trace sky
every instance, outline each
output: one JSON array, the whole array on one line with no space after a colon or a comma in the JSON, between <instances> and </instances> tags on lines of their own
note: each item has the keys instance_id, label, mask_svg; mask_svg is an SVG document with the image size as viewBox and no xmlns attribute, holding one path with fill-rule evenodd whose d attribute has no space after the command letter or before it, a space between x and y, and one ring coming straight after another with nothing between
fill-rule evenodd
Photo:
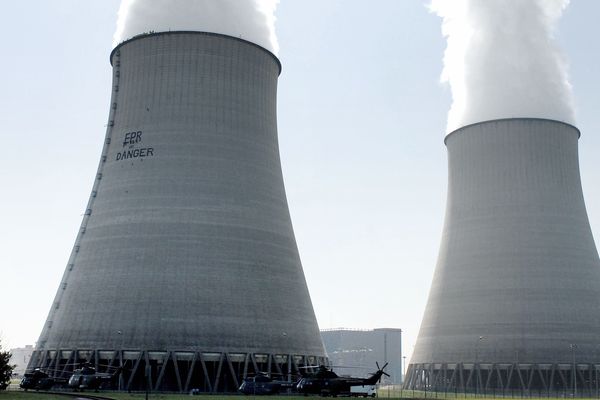
<instances>
[{"instance_id":1,"label":"sky","mask_svg":"<svg viewBox=\"0 0 600 400\"><path fill-rule=\"evenodd\" d=\"M446 198L447 159L443 142L451 100L450 87L439 82L446 43L441 32L441 18L429 12L424 0L282 0L275 15L282 71L278 93L278 124L283 173L296 237L319 328L401 328L404 333L403 351L410 357L424 309L440 243ZM0 301L6 311L0 323L0 336L4 348L19 347L36 342L66 265L89 196L99 160L108 116L111 81L110 56L120 0L34 0L5 3L0 28L2 90L0 94L0 135L3 151L0 161L0 270L2 286ZM600 2L593 0L573 0L558 24L556 36L566 58L574 96L576 126L581 129L580 162L584 193L594 236L600 238L600 116L598 112L600 87L600 58L598 49Z\"/></svg>"}]
</instances>

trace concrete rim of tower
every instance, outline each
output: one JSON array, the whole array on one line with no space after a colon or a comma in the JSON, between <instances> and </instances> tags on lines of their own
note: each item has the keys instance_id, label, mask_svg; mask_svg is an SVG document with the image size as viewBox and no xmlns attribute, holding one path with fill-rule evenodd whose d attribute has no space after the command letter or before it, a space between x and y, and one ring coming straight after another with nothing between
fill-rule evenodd
<instances>
[{"instance_id":1,"label":"concrete rim of tower","mask_svg":"<svg viewBox=\"0 0 600 400\"><path fill-rule=\"evenodd\" d=\"M447 139L452 135L459 133L464 130L474 126L495 122L508 121L542 121L562 124L572 128L577 131L579 139L581 136L581 131L577 127L572 124L562 121L548 118L532 117L512 117L508 118L502 118L486 120L473 123L465 125L446 134L444 140L444 144L447 144Z\"/></svg>"},{"instance_id":2,"label":"concrete rim of tower","mask_svg":"<svg viewBox=\"0 0 600 400\"><path fill-rule=\"evenodd\" d=\"M194 34L227 38L236 40L256 47L268 53L276 62L279 68L279 75L281 75L282 69L282 65L280 60L274 53L262 46L253 42L237 37L229 35L204 31L175 30L177 31L152 32L139 34L121 42L112 50L109 56L109 61L112 67L113 63L113 58L115 54L123 45L142 38L165 35L178 34Z\"/></svg>"}]
</instances>

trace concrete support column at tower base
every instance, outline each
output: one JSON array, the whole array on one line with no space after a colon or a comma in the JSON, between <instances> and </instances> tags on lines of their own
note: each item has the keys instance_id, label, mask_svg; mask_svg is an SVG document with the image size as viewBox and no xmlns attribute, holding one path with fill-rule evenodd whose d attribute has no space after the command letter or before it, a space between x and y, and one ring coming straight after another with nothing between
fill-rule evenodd
<instances>
[{"instance_id":1,"label":"concrete support column at tower base","mask_svg":"<svg viewBox=\"0 0 600 400\"><path fill-rule=\"evenodd\" d=\"M578 363L541 364L523 363L502 364L501 363L426 363L409 365L405 378L404 389L448 393L468 393L484 395L501 396L519 395L545 397L598 397L600 393L600 364Z\"/></svg>"},{"instance_id":2,"label":"concrete support column at tower base","mask_svg":"<svg viewBox=\"0 0 600 400\"><path fill-rule=\"evenodd\" d=\"M126 391L153 391L186 393L192 391L203 393L235 393L245 378L260 373L278 376L283 380L293 381L303 367L326 364L327 360L323 357L306 355L237 353L216 352L179 351L124 350L56 350L34 351L30 368L39 368L47 372L51 377L68 379L80 365L87 363L96 368L96 372L113 374L120 366L122 371L112 383L106 384L102 389Z\"/></svg>"}]
</instances>

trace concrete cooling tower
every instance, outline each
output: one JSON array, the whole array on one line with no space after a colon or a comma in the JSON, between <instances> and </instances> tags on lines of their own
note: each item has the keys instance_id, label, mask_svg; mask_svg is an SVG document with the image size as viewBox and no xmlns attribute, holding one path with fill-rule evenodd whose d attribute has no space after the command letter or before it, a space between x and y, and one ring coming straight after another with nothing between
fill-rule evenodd
<instances>
[{"instance_id":1,"label":"concrete cooling tower","mask_svg":"<svg viewBox=\"0 0 600 400\"><path fill-rule=\"evenodd\" d=\"M202 32L170 32L138 36L121 44L112 52L113 82L109 121L100 163L83 221L65 272L29 368L43 367L57 376L66 375L80 362L91 362L100 372L123 366L117 388L124 390L144 389L147 381L153 390L223 392L236 391L243 378L260 370L289 376L302 366L325 362L324 351L296 245L284 189L278 145L276 113L277 82L281 67L278 58L263 48L238 38Z\"/></svg>"},{"instance_id":2,"label":"concrete cooling tower","mask_svg":"<svg viewBox=\"0 0 600 400\"><path fill-rule=\"evenodd\" d=\"M438 261L418 339L407 373L405 388L425 390L489 393L515 390L539 394L562 392L570 396L598 394L600 363L600 263L585 209L578 164L578 129L568 124L550 120L521 118L489 121L466 126L449 134L446 139L449 176L446 216Z\"/></svg>"}]
</instances>

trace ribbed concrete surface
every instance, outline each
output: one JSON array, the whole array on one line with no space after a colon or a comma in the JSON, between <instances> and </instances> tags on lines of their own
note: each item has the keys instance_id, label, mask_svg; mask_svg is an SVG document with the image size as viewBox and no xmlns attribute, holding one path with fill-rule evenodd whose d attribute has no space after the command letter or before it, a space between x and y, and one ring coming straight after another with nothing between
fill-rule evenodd
<instances>
[{"instance_id":1,"label":"ribbed concrete surface","mask_svg":"<svg viewBox=\"0 0 600 400\"><path fill-rule=\"evenodd\" d=\"M141 37L122 44L113 54L114 88L107 139L86 217L40 341L38 349L121 349L250 352L284 354L325 355L298 253L287 204L278 151L276 111L277 80L281 68L276 58L264 49L244 41L220 35L197 33L166 33Z\"/></svg>"},{"instance_id":2,"label":"ribbed concrete surface","mask_svg":"<svg viewBox=\"0 0 600 400\"><path fill-rule=\"evenodd\" d=\"M577 363L600 362L600 264L587 217L581 186L578 162L578 130L569 125L553 121L532 119L508 119L475 124L456 131L447 137L449 180L446 216L440 252L427 306L411 363L571 363L575 354ZM574 355L571 344L577 345Z\"/></svg>"}]
</instances>

